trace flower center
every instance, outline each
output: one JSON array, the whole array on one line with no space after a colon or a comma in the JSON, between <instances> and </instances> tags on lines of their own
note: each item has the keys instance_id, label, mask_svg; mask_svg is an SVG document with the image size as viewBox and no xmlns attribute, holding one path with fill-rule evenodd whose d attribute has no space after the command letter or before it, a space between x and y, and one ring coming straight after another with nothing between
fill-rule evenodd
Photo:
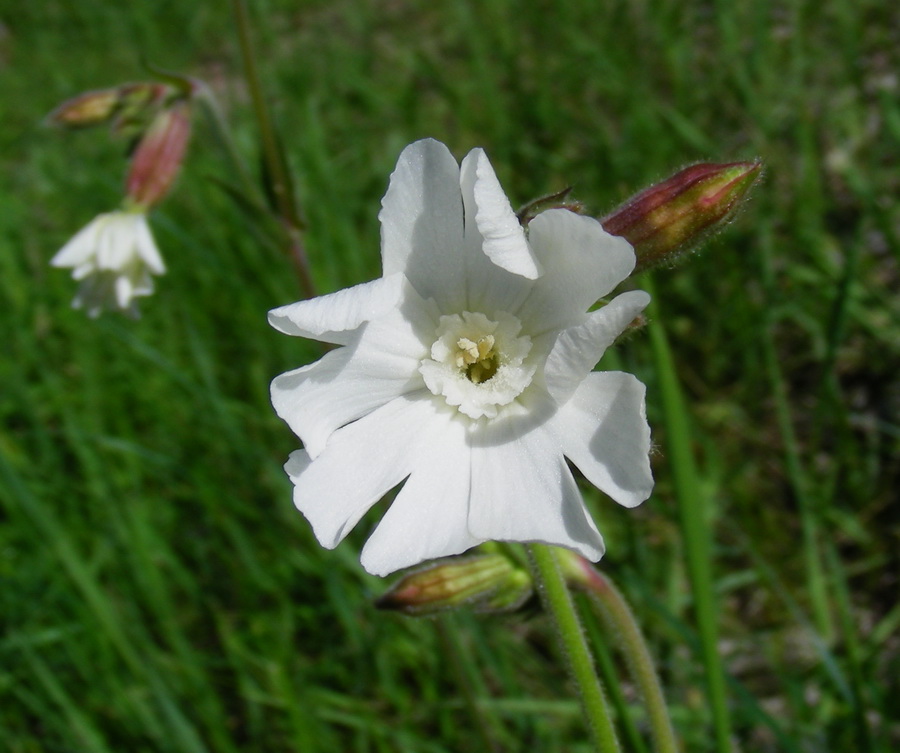
<instances>
[{"instance_id":1,"label":"flower center","mask_svg":"<svg viewBox=\"0 0 900 753\"><path fill-rule=\"evenodd\" d=\"M457 343L458 351L455 356L455 361L458 368L464 369L467 377L471 382L478 384L490 380L496 373L499 366L499 355L494 351L495 339L493 335L485 335L475 342L465 337L460 338Z\"/></svg>"},{"instance_id":2,"label":"flower center","mask_svg":"<svg viewBox=\"0 0 900 753\"><path fill-rule=\"evenodd\" d=\"M528 336L520 335L521 324L517 318L506 313L499 313L491 320L482 313L465 312L441 317L429 358L423 359L419 369L427 386L433 394L444 397L447 403L471 418L495 417L501 407L514 401L530 383L537 366L524 362L531 349L531 341Z\"/></svg>"}]
</instances>

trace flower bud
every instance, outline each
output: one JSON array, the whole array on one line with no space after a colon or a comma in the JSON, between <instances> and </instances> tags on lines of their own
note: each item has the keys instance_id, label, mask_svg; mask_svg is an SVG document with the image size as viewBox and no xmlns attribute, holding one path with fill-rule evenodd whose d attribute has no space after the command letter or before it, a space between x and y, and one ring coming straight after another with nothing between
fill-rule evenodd
<instances>
[{"instance_id":1,"label":"flower bud","mask_svg":"<svg viewBox=\"0 0 900 753\"><path fill-rule=\"evenodd\" d=\"M147 209L159 203L169 191L181 166L191 131L188 102L179 101L159 112L138 143L131 157L131 164L126 183L126 192L129 202L135 206Z\"/></svg>"},{"instance_id":2,"label":"flower bud","mask_svg":"<svg viewBox=\"0 0 900 753\"><path fill-rule=\"evenodd\" d=\"M110 122L113 133L130 138L144 130L154 115L175 90L164 84L148 82L126 84L112 88L85 92L62 103L48 115L48 122L70 128L82 128Z\"/></svg>"},{"instance_id":3,"label":"flower bud","mask_svg":"<svg viewBox=\"0 0 900 753\"><path fill-rule=\"evenodd\" d=\"M762 167L760 162L738 162L726 164L703 163L685 168L668 179L637 194L615 211L601 220L604 229L611 234L622 236L633 245L637 259L636 273L661 264L671 264L681 255L695 246L733 216L747 192L759 176Z\"/></svg>"},{"instance_id":4,"label":"flower bud","mask_svg":"<svg viewBox=\"0 0 900 753\"><path fill-rule=\"evenodd\" d=\"M101 124L110 119L119 105L120 97L117 89L105 89L85 92L64 102L51 112L47 119L52 123L69 128L81 128Z\"/></svg>"},{"instance_id":5,"label":"flower bud","mask_svg":"<svg viewBox=\"0 0 900 753\"><path fill-rule=\"evenodd\" d=\"M500 553L487 553L460 558L447 558L436 561L403 577L375 602L378 608L396 610L412 616L427 616L443 611L466 606L480 612L500 612L511 611L522 605L533 592L530 574Z\"/></svg>"},{"instance_id":6,"label":"flower bud","mask_svg":"<svg viewBox=\"0 0 900 753\"><path fill-rule=\"evenodd\" d=\"M129 141L138 137L143 133L159 111L176 93L170 86L155 82L140 82L120 86L117 90L119 101L111 126L112 133Z\"/></svg>"}]
</instances>

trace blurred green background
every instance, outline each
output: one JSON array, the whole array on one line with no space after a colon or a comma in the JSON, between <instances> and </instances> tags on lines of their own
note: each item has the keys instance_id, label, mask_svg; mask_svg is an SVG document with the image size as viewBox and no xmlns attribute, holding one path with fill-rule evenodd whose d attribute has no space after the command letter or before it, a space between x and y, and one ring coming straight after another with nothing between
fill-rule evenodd
<instances>
[{"instance_id":1,"label":"blurred green background","mask_svg":"<svg viewBox=\"0 0 900 753\"><path fill-rule=\"evenodd\" d=\"M690 435L714 543L711 556L735 745L745 751L891 751L900 746L900 622L897 490L900 486L900 80L900 10L883 0L762 0L744 4L695 0L539 1L275 0L250 3L261 74L297 181L317 289L329 292L379 275L377 211L401 147L425 135L445 141L457 156L483 145L514 204L574 184L576 195L597 215L689 162L761 158L767 173L741 217L697 255L672 270L653 271L657 321L666 331L690 411ZM121 200L124 148L100 130L66 134L41 124L54 105L82 91L148 78L141 61L201 78L214 88L245 160L259 164L256 132L228 3L189 1L0 0L0 571L0 749L11 751L307 752L586 751L585 730L544 621L536 615L415 621L376 611L371 602L386 586L360 569L356 558L377 510L334 553L320 549L292 503L281 465L297 442L268 406L270 378L318 356L314 346L269 330L264 312L300 297L289 265L220 187L236 180L207 120L198 114L188 164L172 196L151 219L169 270L137 322L109 314L93 322L69 307L75 284L47 261L77 229ZM670 428L660 410L658 368L647 335L639 334L617 349L610 364L633 370L647 385L657 487L648 503L628 512L587 491L609 549L602 566L628 594L652 645L686 752L715 751L669 458ZM626 682L621 694L640 728L643 710Z\"/></svg>"}]
</instances>

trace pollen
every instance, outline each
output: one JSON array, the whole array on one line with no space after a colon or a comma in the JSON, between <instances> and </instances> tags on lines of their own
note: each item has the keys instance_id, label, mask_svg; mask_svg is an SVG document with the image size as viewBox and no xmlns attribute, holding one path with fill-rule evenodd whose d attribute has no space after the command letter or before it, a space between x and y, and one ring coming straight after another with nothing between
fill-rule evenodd
<instances>
[{"instance_id":1,"label":"pollen","mask_svg":"<svg viewBox=\"0 0 900 753\"><path fill-rule=\"evenodd\" d=\"M487 334L475 340L464 337L459 338L456 344L458 349L454 358L457 368L465 372L466 377L475 384L479 384L489 380L494 376L499 366L499 359L494 350L495 340L493 335Z\"/></svg>"}]
</instances>

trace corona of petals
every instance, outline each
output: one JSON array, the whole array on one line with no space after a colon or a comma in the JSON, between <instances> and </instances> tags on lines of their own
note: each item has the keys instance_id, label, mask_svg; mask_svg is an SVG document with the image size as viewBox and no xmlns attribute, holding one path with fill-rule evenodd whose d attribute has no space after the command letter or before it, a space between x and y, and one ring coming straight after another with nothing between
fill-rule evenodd
<instances>
[{"instance_id":1,"label":"corona of petals","mask_svg":"<svg viewBox=\"0 0 900 753\"><path fill-rule=\"evenodd\" d=\"M595 311L588 311L631 273L636 260L628 243L605 232L598 221L557 208L541 213L521 229L484 152L475 148L459 165L441 143L427 139L406 147L399 159L381 209L383 277L341 292L280 307L269 314L270 323L281 331L340 345L317 362L278 376L271 385L274 408L305 444L284 466L294 485L294 500L323 546L334 548L388 490L402 487L362 551L362 564L378 576L428 560L459 553L487 540L540 542L568 547L596 562L605 547L578 489L566 458L593 484L622 505L634 506L648 497L652 488L643 385L628 373L591 371L606 349L650 300L641 290L622 293Z\"/></svg>"},{"instance_id":2,"label":"corona of petals","mask_svg":"<svg viewBox=\"0 0 900 753\"><path fill-rule=\"evenodd\" d=\"M434 343L427 358L423 359L419 369L429 390L436 396L443 396L448 405L456 407L469 418L496 417L501 407L513 402L529 385L536 370L536 364L524 362L531 349L531 338L519 335L521 324L514 316L501 311L497 316L497 321L493 321L483 314L465 311L459 314L441 316Z\"/></svg>"}]
</instances>

